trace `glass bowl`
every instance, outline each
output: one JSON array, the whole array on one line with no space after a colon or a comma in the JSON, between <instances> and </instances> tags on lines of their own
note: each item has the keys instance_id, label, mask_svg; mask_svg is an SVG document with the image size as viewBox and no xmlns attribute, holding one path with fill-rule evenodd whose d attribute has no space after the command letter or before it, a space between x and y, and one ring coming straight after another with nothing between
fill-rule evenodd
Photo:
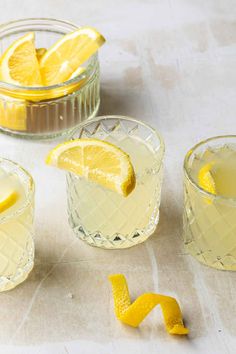
<instances>
[{"instance_id":1,"label":"glass bowl","mask_svg":"<svg viewBox=\"0 0 236 354\"><path fill-rule=\"evenodd\" d=\"M99 63L97 54L94 54L84 65L84 70L82 74L65 82L55 85L43 87L24 87L15 85L0 81L0 130L11 135L34 139L52 138L68 132L78 125L81 121L96 116L100 102L100 88ZM30 18L9 22L0 26L0 55L18 38L29 32L34 31L36 38L36 48L48 48L62 36L79 28L78 26L68 22L54 19L40 18Z\"/></svg>"}]
</instances>

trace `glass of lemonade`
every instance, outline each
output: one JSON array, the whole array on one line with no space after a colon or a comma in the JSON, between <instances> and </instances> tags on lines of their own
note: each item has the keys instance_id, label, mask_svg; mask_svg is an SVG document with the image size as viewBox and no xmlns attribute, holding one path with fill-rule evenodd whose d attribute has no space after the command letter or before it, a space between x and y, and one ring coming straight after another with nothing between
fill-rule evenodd
<instances>
[{"instance_id":1,"label":"glass of lemonade","mask_svg":"<svg viewBox=\"0 0 236 354\"><path fill-rule=\"evenodd\" d=\"M0 191L1 199L6 193L10 193L13 191L16 196L16 200L5 209L2 209L0 213L0 291L10 290L26 279L33 267L34 261L33 221L34 205L34 183L30 174L17 164L9 160L1 158L0 161Z\"/></svg>"},{"instance_id":2,"label":"glass of lemonade","mask_svg":"<svg viewBox=\"0 0 236 354\"><path fill-rule=\"evenodd\" d=\"M124 197L119 194L71 173L67 173L67 184L68 206L69 222L73 230L77 236L91 245L109 249L128 248L144 241L153 233L159 220L159 209L161 194L163 167L164 144L162 138L155 130L144 123L127 117L115 116L100 117L81 123L79 127L74 131L72 138L95 138L107 141L119 147L124 151L129 154L136 176L136 187L128 197Z\"/></svg>"},{"instance_id":3,"label":"glass of lemonade","mask_svg":"<svg viewBox=\"0 0 236 354\"><path fill-rule=\"evenodd\" d=\"M184 241L187 251L201 262L212 267L224 270L236 270L236 136L221 136L214 137L199 143L188 152L185 158L184 167L184 192L185 196L184 219Z\"/></svg>"}]
</instances>

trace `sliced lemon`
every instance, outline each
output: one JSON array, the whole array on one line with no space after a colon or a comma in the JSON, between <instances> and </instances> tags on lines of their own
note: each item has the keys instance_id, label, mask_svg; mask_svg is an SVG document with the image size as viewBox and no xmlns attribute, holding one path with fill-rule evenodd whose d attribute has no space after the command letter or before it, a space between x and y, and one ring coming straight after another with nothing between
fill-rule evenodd
<instances>
[{"instance_id":1,"label":"sliced lemon","mask_svg":"<svg viewBox=\"0 0 236 354\"><path fill-rule=\"evenodd\" d=\"M52 85L64 82L64 81L68 80L75 70L79 67L91 56L92 56L105 41L104 37L96 30L90 27L84 27L66 35L60 39L50 48L46 52L42 57L40 61L40 69L44 85Z\"/></svg>"},{"instance_id":2,"label":"sliced lemon","mask_svg":"<svg viewBox=\"0 0 236 354\"><path fill-rule=\"evenodd\" d=\"M135 177L134 170L128 155L116 146L104 141L96 139L77 139L60 144L49 153L46 159L46 163L74 173L84 177L107 188L117 192L127 197L135 187Z\"/></svg>"},{"instance_id":3,"label":"sliced lemon","mask_svg":"<svg viewBox=\"0 0 236 354\"><path fill-rule=\"evenodd\" d=\"M199 186L209 193L217 195L216 194L216 187L214 179L211 172L213 164L211 163L205 165L199 170L198 179Z\"/></svg>"},{"instance_id":4,"label":"sliced lemon","mask_svg":"<svg viewBox=\"0 0 236 354\"><path fill-rule=\"evenodd\" d=\"M3 212L15 204L19 197L18 193L15 191L10 190L5 190L3 189L0 194L0 213Z\"/></svg>"},{"instance_id":5,"label":"sliced lemon","mask_svg":"<svg viewBox=\"0 0 236 354\"><path fill-rule=\"evenodd\" d=\"M41 86L42 84L40 72L34 42L34 34L35 33L31 32L18 39L10 45L3 55L1 59L1 63L0 74L1 80L9 83L24 86Z\"/></svg>"}]
</instances>

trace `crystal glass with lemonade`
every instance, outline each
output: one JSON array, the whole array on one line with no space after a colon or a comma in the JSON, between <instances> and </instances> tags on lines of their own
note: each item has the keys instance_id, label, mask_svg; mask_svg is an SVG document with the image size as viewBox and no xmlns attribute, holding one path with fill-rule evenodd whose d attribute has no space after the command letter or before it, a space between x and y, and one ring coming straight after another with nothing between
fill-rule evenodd
<instances>
[{"instance_id":1,"label":"crystal glass with lemonade","mask_svg":"<svg viewBox=\"0 0 236 354\"><path fill-rule=\"evenodd\" d=\"M32 178L27 171L12 161L0 158L0 163L0 291L10 290L26 279L33 266L34 262L33 220L34 208L34 183Z\"/></svg>"},{"instance_id":2,"label":"crystal glass with lemonade","mask_svg":"<svg viewBox=\"0 0 236 354\"><path fill-rule=\"evenodd\" d=\"M48 163L70 171L67 175L67 188L69 223L77 236L91 245L111 249L131 247L146 240L154 231L158 223L163 169L164 142L156 131L144 123L131 118L118 116L103 116L84 122L73 132L72 141L59 145L51 154L48 159Z\"/></svg>"},{"instance_id":3,"label":"crystal glass with lemonade","mask_svg":"<svg viewBox=\"0 0 236 354\"><path fill-rule=\"evenodd\" d=\"M185 157L184 168L184 190L185 196L184 219L184 240L185 246L188 252L201 262L212 267L224 270L236 270L236 136L219 136L201 142L190 150Z\"/></svg>"}]
</instances>

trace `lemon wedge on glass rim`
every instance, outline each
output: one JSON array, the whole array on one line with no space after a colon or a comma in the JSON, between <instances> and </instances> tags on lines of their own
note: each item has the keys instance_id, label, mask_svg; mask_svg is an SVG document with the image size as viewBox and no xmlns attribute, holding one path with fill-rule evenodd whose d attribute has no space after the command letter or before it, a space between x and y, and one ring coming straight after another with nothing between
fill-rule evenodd
<instances>
[{"instance_id":1,"label":"lemon wedge on glass rim","mask_svg":"<svg viewBox=\"0 0 236 354\"><path fill-rule=\"evenodd\" d=\"M0 79L3 81L20 86L41 86L42 84L41 76L34 43L35 37L33 31L15 40L8 48L4 53L1 59L0 72Z\"/></svg>"},{"instance_id":2,"label":"lemon wedge on glass rim","mask_svg":"<svg viewBox=\"0 0 236 354\"><path fill-rule=\"evenodd\" d=\"M53 46L48 49L40 59L40 70L43 82L46 86L58 84L68 80L75 71L99 49L100 46L104 44L105 40L103 36L98 31L91 27L83 27L64 36L56 42Z\"/></svg>"},{"instance_id":3,"label":"lemon wedge on glass rim","mask_svg":"<svg viewBox=\"0 0 236 354\"><path fill-rule=\"evenodd\" d=\"M114 191L126 197L134 190L136 180L134 170L130 158L126 153L116 146L108 142L97 139L76 139L58 145L51 151L49 153L46 159L47 164L54 166L79 175L104 187Z\"/></svg>"}]
</instances>

